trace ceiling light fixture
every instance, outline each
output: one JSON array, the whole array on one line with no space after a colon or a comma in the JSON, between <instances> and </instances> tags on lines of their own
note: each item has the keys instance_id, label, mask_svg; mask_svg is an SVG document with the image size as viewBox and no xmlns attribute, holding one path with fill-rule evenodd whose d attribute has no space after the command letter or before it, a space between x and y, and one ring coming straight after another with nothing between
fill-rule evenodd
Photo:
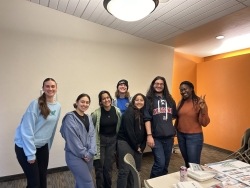
<instances>
[{"instance_id":1,"label":"ceiling light fixture","mask_svg":"<svg viewBox=\"0 0 250 188\"><path fill-rule=\"evenodd\" d=\"M103 3L104 8L111 14L117 18L121 20L126 21L132 22L133 21L137 21L145 17L155 10L159 3L159 0L104 0Z\"/></svg>"},{"instance_id":2,"label":"ceiling light fixture","mask_svg":"<svg viewBox=\"0 0 250 188\"><path fill-rule=\"evenodd\" d=\"M222 35L218 35L220 36L216 36L216 39L223 39L225 37Z\"/></svg>"}]
</instances>

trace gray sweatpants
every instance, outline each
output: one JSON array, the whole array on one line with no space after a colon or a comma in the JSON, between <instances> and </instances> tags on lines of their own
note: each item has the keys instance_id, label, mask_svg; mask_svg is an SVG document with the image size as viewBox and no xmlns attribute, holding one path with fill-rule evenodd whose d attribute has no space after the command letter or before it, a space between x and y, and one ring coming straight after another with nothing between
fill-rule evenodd
<instances>
[{"instance_id":1,"label":"gray sweatpants","mask_svg":"<svg viewBox=\"0 0 250 188\"><path fill-rule=\"evenodd\" d=\"M67 165L72 173L76 181L76 185L75 188L94 188L94 184L92 178L91 173L93 165L93 159L92 159L88 162L87 162L82 159L78 157L77 157L70 152L66 152L66 161Z\"/></svg>"}]
</instances>

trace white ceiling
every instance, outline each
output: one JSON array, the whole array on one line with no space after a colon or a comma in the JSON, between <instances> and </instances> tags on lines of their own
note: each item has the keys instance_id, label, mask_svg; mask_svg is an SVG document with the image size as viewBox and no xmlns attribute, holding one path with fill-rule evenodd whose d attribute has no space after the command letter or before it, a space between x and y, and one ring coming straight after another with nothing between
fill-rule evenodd
<instances>
[{"instance_id":1,"label":"white ceiling","mask_svg":"<svg viewBox=\"0 0 250 188\"><path fill-rule=\"evenodd\" d=\"M153 13L140 21L132 22L127 22L117 19L106 11L103 6L103 0L27 0L35 3L87 20L113 29L155 42L175 47L176 51L203 57L250 47L250 0L170 0L165 3L160 3ZM214 37L221 34L225 35L225 39L221 40L214 39L216 38Z\"/></svg>"}]
</instances>

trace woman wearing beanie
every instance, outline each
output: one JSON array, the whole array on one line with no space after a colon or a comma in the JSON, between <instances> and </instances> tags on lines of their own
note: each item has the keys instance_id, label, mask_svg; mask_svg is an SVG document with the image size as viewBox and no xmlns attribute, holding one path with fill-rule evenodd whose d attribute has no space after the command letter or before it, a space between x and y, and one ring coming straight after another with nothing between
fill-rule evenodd
<instances>
[{"instance_id":1,"label":"woman wearing beanie","mask_svg":"<svg viewBox=\"0 0 250 188\"><path fill-rule=\"evenodd\" d=\"M131 101L130 93L128 91L128 81L124 79L120 80L117 84L117 89L115 93L115 97L116 97L113 102L113 105L119 108L122 114L124 114L124 113L128 106L130 101Z\"/></svg>"},{"instance_id":2,"label":"woman wearing beanie","mask_svg":"<svg viewBox=\"0 0 250 188\"><path fill-rule=\"evenodd\" d=\"M210 121L208 114L208 108L205 101L205 95L200 97L195 94L194 87L192 83L188 81L183 81L180 85L180 94L182 95L182 99L179 103L177 107L178 117L175 123L175 127L177 131L178 144L183 157L185 162L186 167L189 167L189 163L193 163L200 164L200 158L203 145L203 136L202 127L206 127Z\"/></svg>"},{"instance_id":3,"label":"woman wearing beanie","mask_svg":"<svg viewBox=\"0 0 250 188\"><path fill-rule=\"evenodd\" d=\"M116 138L120 127L121 115L120 109L111 105L112 101L111 96L109 92L104 90L100 92L98 96L100 108L99 108L92 113L93 122L95 126L96 133L97 153L94 160L94 164L96 177L96 188L111 188L112 180L112 170L114 159L115 150L116 144Z\"/></svg>"},{"instance_id":4,"label":"woman wearing beanie","mask_svg":"<svg viewBox=\"0 0 250 188\"><path fill-rule=\"evenodd\" d=\"M93 159L97 152L96 147L96 136L94 126L90 115L85 114L85 112L89 107L91 101L89 95L83 93L78 96L74 105L75 111L69 112L65 115L62 121L62 125L60 130L62 137L66 140L65 147L65 156L67 165L73 174L76 181L76 188L94 188L94 184L92 178L91 173L93 165Z\"/></svg>"}]
</instances>

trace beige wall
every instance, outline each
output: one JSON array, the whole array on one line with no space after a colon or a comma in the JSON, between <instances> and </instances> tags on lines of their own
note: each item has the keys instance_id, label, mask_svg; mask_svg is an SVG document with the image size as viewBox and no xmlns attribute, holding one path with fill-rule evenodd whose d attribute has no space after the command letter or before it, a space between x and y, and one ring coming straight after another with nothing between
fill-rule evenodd
<instances>
[{"instance_id":1,"label":"beige wall","mask_svg":"<svg viewBox=\"0 0 250 188\"><path fill-rule=\"evenodd\" d=\"M91 96L92 102L88 114L98 107L97 102L97 96L100 91L105 89L114 94L118 80L124 78L129 80L129 90L132 95L138 92L145 93L150 83L155 76L160 75L166 77L170 90L172 85L173 48L154 43L135 37L71 16L65 14L24 0L5 0L0 2L0 84L1 88L0 101L1 106L0 111L0 150L1 154L0 161L0 177L22 173L22 171L16 159L14 151L14 134L24 112L31 101L39 96L39 92L41 88L43 80L47 77L53 77L58 83L58 99L62 106L62 111L55 138L50 155L50 161L49 168L65 166L64 153L64 142L59 133L62 118L66 112L73 110L73 103L79 93L86 92Z\"/></svg>"}]
</instances>

